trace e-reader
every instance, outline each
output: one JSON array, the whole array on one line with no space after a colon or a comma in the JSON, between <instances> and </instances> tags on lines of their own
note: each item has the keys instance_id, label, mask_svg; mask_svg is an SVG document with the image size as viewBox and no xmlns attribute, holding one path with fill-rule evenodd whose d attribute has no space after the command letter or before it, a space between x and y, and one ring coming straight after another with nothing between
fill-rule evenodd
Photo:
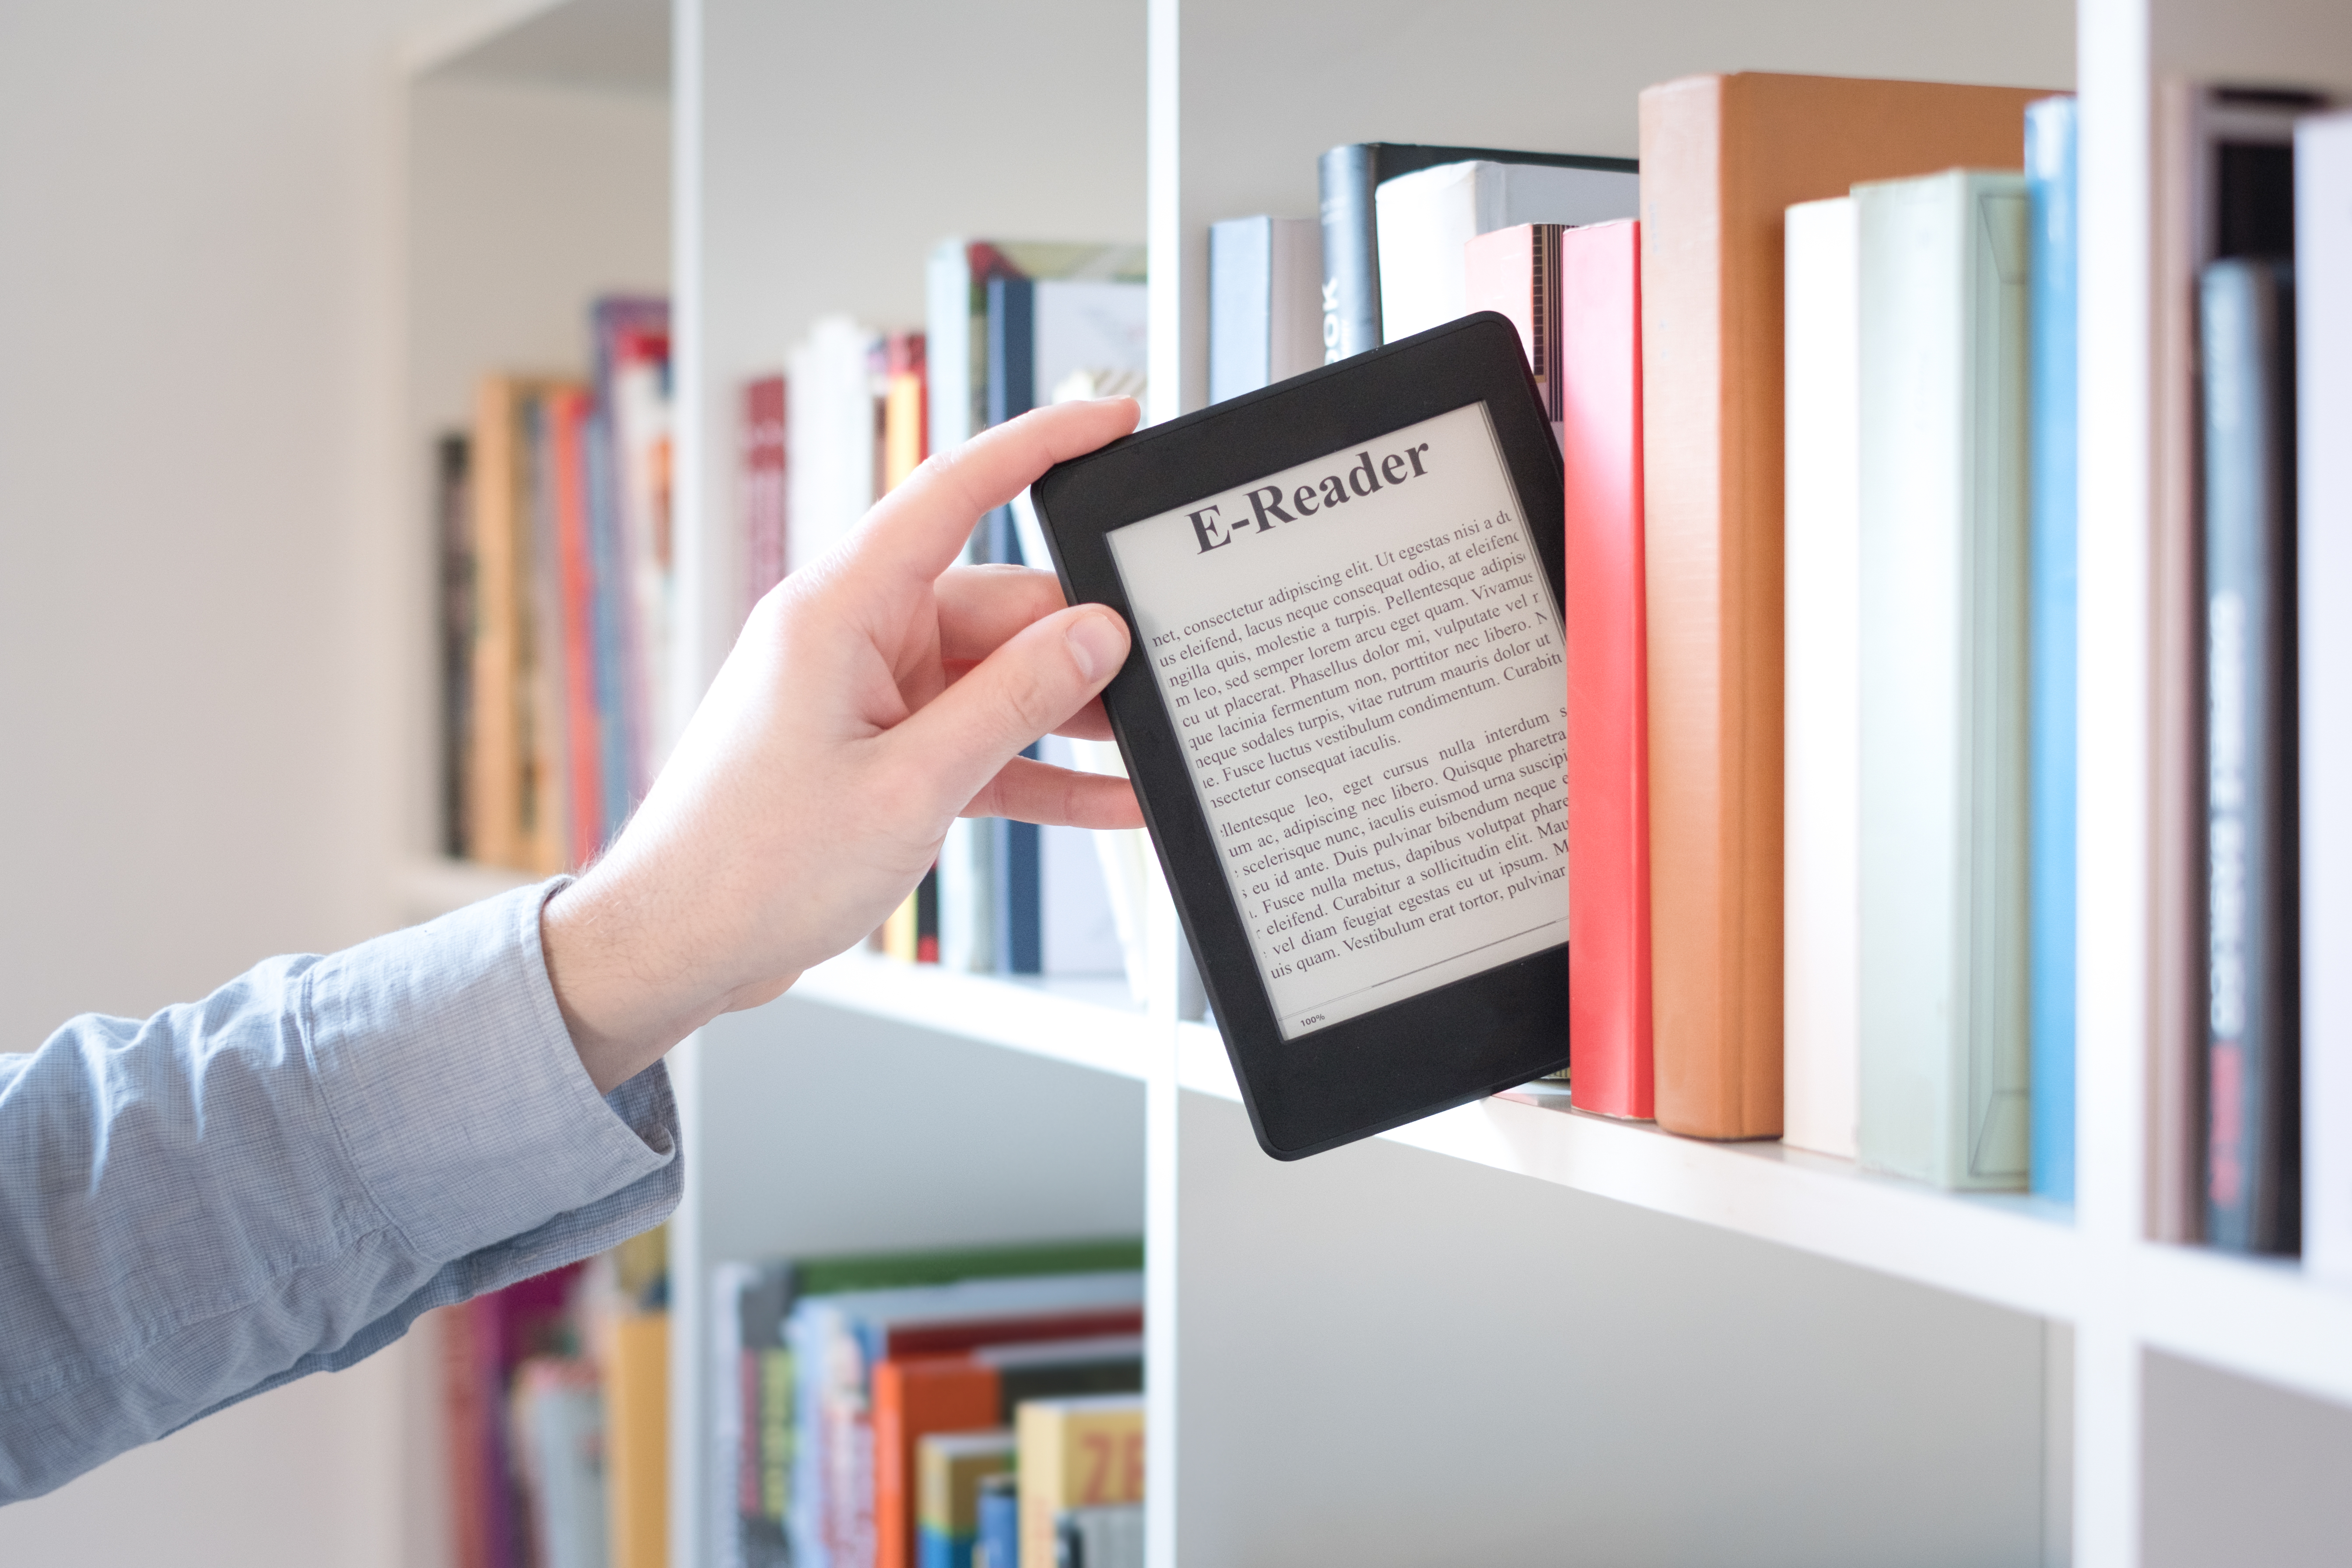
<instances>
[{"instance_id":1,"label":"e-reader","mask_svg":"<svg viewBox=\"0 0 2352 1568\"><path fill-rule=\"evenodd\" d=\"M1032 488L1032 501L1069 599L1111 605L1129 621L1134 650L1103 698L1262 1146L1277 1159L1303 1157L1562 1068L1569 1061L1561 458L1512 325L1483 312L1148 429L1054 468Z\"/></svg>"}]
</instances>

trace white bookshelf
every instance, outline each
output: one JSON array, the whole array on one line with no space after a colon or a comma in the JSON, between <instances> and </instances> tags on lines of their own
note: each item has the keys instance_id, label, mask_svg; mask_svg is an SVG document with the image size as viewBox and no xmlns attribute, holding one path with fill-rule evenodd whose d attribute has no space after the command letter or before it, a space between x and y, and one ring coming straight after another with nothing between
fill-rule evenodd
<instances>
[{"instance_id":1,"label":"white bookshelf","mask_svg":"<svg viewBox=\"0 0 2352 1568\"><path fill-rule=\"evenodd\" d=\"M780 1003L717 1023L672 1058L686 1125L688 1196L674 1229L673 1563L709 1563L704 1271L724 1257L1143 1230L1150 1251L1150 1540L1154 1566L1298 1562L2174 1563L2207 1534L2245 1544L2242 1561L2320 1561L2352 1522L2313 1455L2351 1461L2352 1296L2297 1269L2146 1241L2147 595L2148 84L2164 71L2352 87L2352 12L2315 0L1789 0L1788 4L1168 0L815 9L761 0L576 0L492 10L418 47L406 64L413 146L410 437L447 418L453 374L544 353L600 287L667 284L677 301L684 682L707 680L740 615L734 399L822 311L919 325L923 254L942 235L1150 241L1154 417L1202 400L1206 224L1251 212L1312 216L1316 153L1370 136L1634 153L1636 92L1689 71L1756 68L2078 88L2084 98L2083 864L2079 1206L1940 1193L1771 1144L1711 1145L1569 1111L1538 1085L1293 1165L1257 1152L1214 1030L1137 1006L1115 983L1010 984L847 955L814 970ZM429 784L419 768L410 852L389 874L415 917L498 889L499 877L431 858ZM453 227L499 172L541 183L544 210L507 210L510 239L457 253ZM402 722L429 755L423 633L402 654L419 674ZM597 195L602 166L639 171Z\"/></svg>"}]
</instances>

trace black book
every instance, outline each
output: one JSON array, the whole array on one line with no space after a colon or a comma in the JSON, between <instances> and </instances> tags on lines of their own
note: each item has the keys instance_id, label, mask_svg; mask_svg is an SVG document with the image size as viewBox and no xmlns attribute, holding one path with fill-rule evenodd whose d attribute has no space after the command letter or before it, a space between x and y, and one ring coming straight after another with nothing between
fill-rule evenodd
<instances>
[{"instance_id":1,"label":"black book","mask_svg":"<svg viewBox=\"0 0 2352 1568\"><path fill-rule=\"evenodd\" d=\"M469 437L459 432L440 437L436 448L436 500L440 563L442 726L440 784L443 852L453 858L466 858L471 848L467 783L470 768L475 621L475 561Z\"/></svg>"},{"instance_id":2,"label":"black book","mask_svg":"<svg viewBox=\"0 0 2352 1568\"><path fill-rule=\"evenodd\" d=\"M1323 249L1323 340L1327 363L1380 347L1383 342L1378 253L1376 191L1388 179L1447 163L1478 161L1633 174L1639 168L1636 159L1373 142L1337 146L1321 155L1318 170Z\"/></svg>"},{"instance_id":3,"label":"black book","mask_svg":"<svg viewBox=\"0 0 2352 1568\"><path fill-rule=\"evenodd\" d=\"M2203 416L2206 727L2207 1000L2205 1202L2208 1239L2233 1251L2294 1254L2300 1241L2298 872L2295 731L2296 699L2294 287L2290 262L2242 258L2213 262L2200 278Z\"/></svg>"}]
</instances>

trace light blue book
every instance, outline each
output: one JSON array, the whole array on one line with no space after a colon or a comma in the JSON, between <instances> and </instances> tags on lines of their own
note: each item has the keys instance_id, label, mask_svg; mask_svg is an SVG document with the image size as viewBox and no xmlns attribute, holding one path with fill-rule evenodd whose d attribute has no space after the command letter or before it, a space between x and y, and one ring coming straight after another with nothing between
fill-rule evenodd
<instances>
[{"instance_id":1,"label":"light blue book","mask_svg":"<svg viewBox=\"0 0 2352 1568\"><path fill-rule=\"evenodd\" d=\"M2075 99L2061 96L2033 103L2027 110L2025 151L2030 212L2029 834L2031 1183L2035 1193L2070 1203L2074 1196L2076 929L2076 635L2077 600L2076 429L2078 220L2076 200L2077 114Z\"/></svg>"}]
</instances>

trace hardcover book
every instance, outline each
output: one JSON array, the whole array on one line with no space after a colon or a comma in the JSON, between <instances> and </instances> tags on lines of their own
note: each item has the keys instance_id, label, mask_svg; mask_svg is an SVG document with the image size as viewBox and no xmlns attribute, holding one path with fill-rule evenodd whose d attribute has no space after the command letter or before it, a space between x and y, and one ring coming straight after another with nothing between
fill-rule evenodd
<instances>
[{"instance_id":1,"label":"hardcover book","mask_svg":"<svg viewBox=\"0 0 2352 1568\"><path fill-rule=\"evenodd\" d=\"M1394 342L1467 313L1465 248L1475 237L1521 225L1584 225L1637 216L1639 177L1621 171L1473 160L1430 167L1388 180L1375 190L1375 208L1383 342Z\"/></svg>"},{"instance_id":2,"label":"hardcover book","mask_svg":"<svg viewBox=\"0 0 2352 1568\"><path fill-rule=\"evenodd\" d=\"M1860 291L1859 1148L1864 1164L1950 1187L2017 1188L2026 1184L2029 1132L2025 999L2025 576L2026 200L2021 174L1958 172L1856 187Z\"/></svg>"},{"instance_id":3,"label":"hardcover book","mask_svg":"<svg viewBox=\"0 0 2352 1568\"><path fill-rule=\"evenodd\" d=\"M1658 1121L1670 1131L1720 1139L1778 1136L1782 1116L1782 222L1790 204L1844 195L1855 182L1914 176L1953 166L2019 167L2028 89L1748 73L1683 79L1642 93L1644 415L1654 1021Z\"/></svg>"},{"instance_id":4,"label":"hardcover book","mask_svg":"<svg viewBox=\"0 0 2352 1568\"><path fill-rule=\"evenodd\" d=\"M1284 380L1323 363L1320 300L1321 233L1317 220L1260 216L1213 223L1209 237L1209 322L1208 398L1213 404Z\"/></svg>"},{"instance_id":5,"label":"hardcover book","mask_svg":"<svg viewBox=\"0 0 2352 1568\"><path fill-rule=\"evenodd\" d=\"M2294 273L2291 261L2231 258L2206 268L2200 300L2204 489L2206 906L2206 1237L2212 1245L2239 1251L2292 1255L2300 1248L2299 966L2297 922Z\"/></svg>"},{"instance_id":6,"label":"hardcover book","mask_svg":"<svg viewBox=\"0 0 2352 1568\"><path fill-rule=\"evenodd\" d=\"M1839 197L1791 205L1786 214L1785 352L1784 993L1783 1141L1793 1146L1849 1159L1855 1157L1858 1095L1860 685L1861 681L1859 242L1854 198Z\"/></svg>"},{"instance_id":7,"label":"hardcover book","mask_svg":"<svg viewBox=\"0 0 2352 1568\"><path fill-rule=\"evenodd\" d=\"M1327 151L1318 162L1320 223L1323 237L1322 332L1325 363L1377 348L1391 338L1383 330L1378 232L1377 192L1387 181L1437 165L1472 161L1589 171L1631 178L1638 166L1628 159L1459 147L1375 142L1346 144Z\"/></svg>"},{"instance_id":8,"label":"hardcover book","mask_svg":"<svg viewBox=\"0 0 2352 1568\"><path fill-rule=\"evenodd\" d=\"M2025 149L2029 208L2030 420L2029 875L2032 1186L2036 1193L2066 1203L2074 1197L2076 862L2076 459L2077 120L2075 100L2064 97L2039 101L2028 110Z\"/></svg>"}]
</instances>

